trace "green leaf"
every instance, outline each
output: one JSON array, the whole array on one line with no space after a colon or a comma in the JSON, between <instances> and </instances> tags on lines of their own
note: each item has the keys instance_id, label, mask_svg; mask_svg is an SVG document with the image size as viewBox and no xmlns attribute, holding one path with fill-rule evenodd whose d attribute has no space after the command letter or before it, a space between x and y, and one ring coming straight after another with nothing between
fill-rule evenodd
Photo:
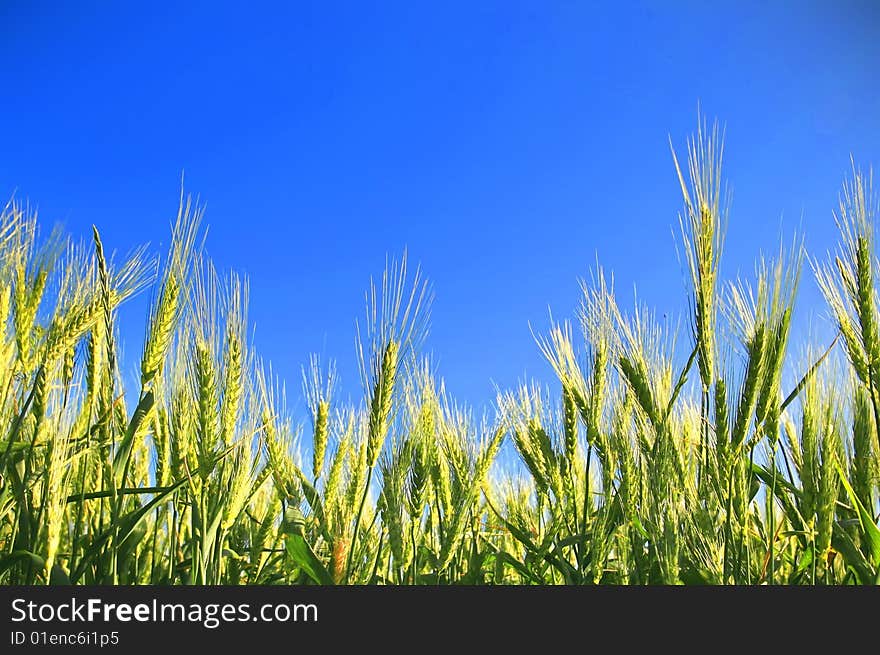
<instances>
[{"instance_id":1,"label":"green leaf","mask_svg":"<svg viewBox=\"0 0 880 655\"><path fill-rule=\"evenodd\" d=\"M34 566L40 569L45 568L45 562L43 558L32 552L25 550L17 550L0 558L0 574L4 573L14 565L22 561L30 560Z\"/></svg>"},{"instance_id":2,"label":"green leaf","mask_svg":"<svg viewBox=\"0 0 880 655\"><path fill-rule=\"evenodd\" d=\"M848 566L855 574L860 584L873 584L875 580L875 575L863 554L846 531L836 526L838 529L833 530L832 539L832 545L844 558Z\"/></svg>"},{"instance_id":3,"label":"green leaf","mask_svg":"<svg viewBox=\"0 0 880 655\"><path fill-rule=\"evenodd\" d=\"M71 583L68 573L64 568L57 564L54 564L50 576L50 585L70 585Z\"/></svg>"},{"instance_id":4,"label":"green leaf","mask_svg":"<svg viewBox=\"0 0 880 655\"><path fill-rule=\"evenodd\" d=\"M30 442L19 440L15 441L7 441L0 444L0 448L11 454L13 454L25 451L31 446ZM45 445L44 444L33 444L36 449Z\"/></svg>"},{"instance_id":5,"label":"green leaf","mask_svg":"<svg viewBox=\"0 0 880 655\"><path fill-rule=\"evenodd\" d=\"M668 420L677 399L687 380L687 376L696 358L699 351L699 343L695 346L679 376L678 380L665 410L663 418L664 422Z\"/></svg>"},{"instance_id":6,"label":"green leaf","mask_svg":"<svg viewBox=\"0 0 880 655\"><path fill-rule=\"evenodd\" d=\"M283 528L284 538L286 550L293 562L303 570L315 583L323 585L334 585L332 576L305 539L304 534L302 513L296 508L287 508Z\"/></svg>"},{"instance_id":7,"label":"green leaf","mask_svg":"<svg viewBox=\"0 0 880 655\"><path fill-rule=\"evenodd\" d=\"M156 495L145 505L120 518L117 524L111 525L93 541L90 547L86 549L71 576L72 583L76 583L90 563L101 555L103 547L110 537L118 531L117 538L122 542L126 539L155 506L163 502L182 485L186 482L185 477L169 487L162 493Z\"/></svg>"},{"instance_id":8,"label":"green leaf","mask_svg":"<svg viewBox=\"0 0 880 655\"><path fill-rule=\"evenodd\" d=\"M119 545L117 554L117 558L119 569L125 569L132 560L137 555L137 545L145 538L147 531L147 525L144 523L139 523Z\"/></svg>"},{"instance_id":9,"label":"green leaf","mask_svg":"<svg viewBox=\"0 0 880 655\"><path fill-rule=\"evenodd\" d=\"M838 332L827 349L807 371L795 387L788 395L782 403L780 407L780 412L785 410L790 403L794 401L820 366L830 353L836 344L841 334Z\"/></svg>"},{"instance_id":10,"label":"green leaf","mask_svg":"<svg viewBox=\"0 0 880 655\"><path fill-rule=\"evenodd\" d=\"M518 573L527 581L534 584L541 584L544 582L530 571L527 566L505 551L497 551L495 554L496 558L512 568Z\"/></svg>"},{"instance_id":11,"label":"green leaf","mask_svg":"<svg viewBox=\"0 0 880 655\"><path fill-rule=\"evenodd\" d=\"M837 463L837 470L842 483L852 503L857 509L859 516L862 529L862 535L869 548L871 556L871 562L876 570L880 565L880 530L874 522L872 515L867 511L859 500L847 479L839 463Z\"/></svg>"},{"instance_id":12,"label":"green leaf","mask_svg":"<svg viewBox=\"0 0 880 655\"><path fill-rule=\"evenodd\" d=\"M787 518L795 529L795 533L803 547L807 546L808 540L806 536L807 532L803 518L792 498L800 503L801 491L785 479L781 472L777 471L775 482L775 496L782 506ZM773 472L762 466L752 462L751 469L753 474L765 484L768 492L773 486Z\"/></svg>"},{"instance_id":13,"label":"green leaf","mask_svg":"<svg viewBox=\"0 0 880 655\"><path fill-rule=\"evenodd\" d=\"M122 478L127 468L130 458L132 450L134 438L142 422L152 408L154 403L154 396L151 390L145 393L141 398L134 412L122 441L114 457L112 470L113 470L114 479L119 483L123 482Z\"/></svg>"},{"instance_id":14,"label":"green leaf","mask_svg":"<svg viewBox=\"0 0 880 655\"><path fill-rule=\"evenodd\" d=\"M333 541L327 529L327 525L324 519L324 512L320 494L308 480L297 466L295 469L300 480L303 493L321 530L323 538L328 542Z\"/></svg>"},{"instance_id":15,"label":"green leaf","mask_svg":"<svg viewBox=\"0 0 880 655\"><path fill-rule=\"evenodd\" d=\"M572 584L572 579L577 573L571 565L564 560L554 556L550 549L555 538L555 532L549 532L541 546L535 544L528 534L516 527L498 512L487 497L487 504L493 512L511 534L526 547L528 553L539 560L543 560L557 569L565 577L568 584Z\"/></svg>"}]
</instances>

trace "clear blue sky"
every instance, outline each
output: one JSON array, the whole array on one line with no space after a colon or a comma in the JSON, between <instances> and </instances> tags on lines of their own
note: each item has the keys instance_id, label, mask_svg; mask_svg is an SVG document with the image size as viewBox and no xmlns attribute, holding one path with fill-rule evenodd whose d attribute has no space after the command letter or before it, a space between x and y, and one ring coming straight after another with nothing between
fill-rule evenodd
<instances>
[{"instance_id":1,"label":"clear blue sky","mask_svg":"<svg viewBox=\"0 0 880 655\"><path fill-rule=\"evenodd\" d=\"M629 300L634 283L646 303L673 314L684 309L683 271L676 256L672 231L681 202L667 141L669 135L680 152L696 123L697 104L727 127L726 170L734 191L723 271L749 273L759 249L772 251L801 224L812 253L824 252L835 240L831 213L852 153L860 163L880 165L880 14L875 3L527 3L143 3L61 3L6 0L0 4L0 78L2 82L0 195L31 199L45 223L63 222L74 235L86 237L93 222L101 228L106 245L123 252L146 241L162 252L176 208L181 170L186 172L186 188L207 202L208 250L221 269L235 268L249 275L257 348L297 390L300 366L314 350L337 358L346 391L358 390L353 330L369 277L381 272L386 255L408 250L433 281L436 294L429 345L452 392L474 403L492 398L491 380L507 386L526 376L548 377L527 325L546 327L548 306L558 318L570 316L579 299L577 282L597 260L615 273L619 294ZM128 368L135 369L144 322L142 299L127 309ZM804 307L816 305L815 286L805 275Z\"/></svg>"}]
</instances>

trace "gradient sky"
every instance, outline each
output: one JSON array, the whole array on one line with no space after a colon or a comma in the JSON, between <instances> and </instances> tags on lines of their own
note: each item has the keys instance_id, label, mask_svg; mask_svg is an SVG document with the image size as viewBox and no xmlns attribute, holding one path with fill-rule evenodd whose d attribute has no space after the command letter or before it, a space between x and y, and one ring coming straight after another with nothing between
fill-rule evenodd
<instances>
[{"instance_id":1,"label":"gradient sky","mask_svg":"<svg viewBox=\"0 0 880 655\"><path fill-rule=\"evenodd\" d=\"M628 306L636 283L642 300L673 317L685 309L685 285L673 231L681 201L667 139L681 152L696 124L697 106L726 125L725 168L734 193L723 266L724 275L750 274L759 250L773 252L800 227L812 254L821 254L836 242L832 213L852 155L861 165L880 164L880 18L877 3L577 3L573 2L313 3L64 3L0 1L0 78L2 82L0 195L31 200L46 225L59 222L81 238L97 223L107 247L123 252L145 242L163 253L177 205L181 170L188 190L207 203L208 250L220 269L236 268L250 278L256 347L297 390L300 367L315 350L338 360L344 392L358 392L354 320L363 315L365 287L390 256L407 250L433 282L436 295L429 345L451 392L472 403L491 399L493 385L549 376L529 330L546 328L549 307L557 318L570 317L579 300L578 278L588 276L596 261L614 272L621 303ZM128 371L136 370L148 298L142 296L123 312ZM809 270L802 288L801 325L824 320Z\"/></svg>"}]
</instances>

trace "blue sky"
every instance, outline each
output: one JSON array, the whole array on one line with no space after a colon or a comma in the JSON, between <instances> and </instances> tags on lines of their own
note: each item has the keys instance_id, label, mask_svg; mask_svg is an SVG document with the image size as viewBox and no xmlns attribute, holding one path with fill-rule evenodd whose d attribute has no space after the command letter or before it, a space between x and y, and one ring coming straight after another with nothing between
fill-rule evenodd
<instances>
[{"instance_id":1,"label":"blue sky","mask_svg":"<svg viewBox=\"0 0 880 655\"><path fill-rule=\"evenodd\" d=\"M760 249L772 252L800 226L813 255L826 251L836 240L831 212L852 154L861 165L880 164L880 11L870 2L710 3L416 3L77 3L11 2L0 3L0 80L3 84L0 195L31 199L45 223L62 222L72 234L85 237L92 222L100 226L106 246L124 252L145 241L162 253L176 209L181 171L186 171L186 188L207 202L208 251L221 269L235 268L249 276L257 348L296 389L300 367L314 350L337 359L345 392L358 392L354 321L363 314L363 293L371 276L380 274L386 257L407 250L433 282L436 297L429 345L452 393L472 403L491 399L493 381L506 387L528 376L549 378L528 327L546 328L549 307L557 318L570 317L579 299L578 282L597 261L614 272L619 295L628 302L634 284L646 303L673 316L684 310L685 289L673 232L681 202L668 145L670 135L679 152L696 124L697 105L727 126L726 172L734 194L722 272L749 274ZM136 369L146 297L124 312L129 369ZM820 307L811 275L803 276L802 324Z\"/></svg>"}]
</instances>

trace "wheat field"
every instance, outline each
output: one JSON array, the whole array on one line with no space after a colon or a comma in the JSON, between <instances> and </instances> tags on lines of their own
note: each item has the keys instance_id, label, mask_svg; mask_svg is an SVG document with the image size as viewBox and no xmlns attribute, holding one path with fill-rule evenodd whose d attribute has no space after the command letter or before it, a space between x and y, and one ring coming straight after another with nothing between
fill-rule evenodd
<instances>
[{"instance_id":1,"label":"wheat field","mask_svg":"<svg viewBox=\"0 0 880 655\"><path fill-rule=\"evenodd\" d=\"M35 213L14 200L5 206L0 224L0 584L386 584L633 584L875 584L880 582L880 533L877 501L880 406L880 323L874 226L879 206L869 177L853 166L834 212L840 241L830 253L805 253L800 240L757 262L754 279L724 280L719 275L729 203L722 171L722 134L702 121L685 151L672 159L683 192L678 241L690 279L688 329L677 335L645 308L619 306L610 275L597 268L583 285L577 320L556 324L535 339L556 375L552 389L533 384L500 391L483 415L452 399L425 354L432 288L403 258L390 263L380 281L370 285L358 335L363 397L354 404L337 400L334 363L313 358L302 370L302 393L310 414L299 420L287 411L282 378L254 352L248 337L248 282L236 275L219 276L201 249L202 210L182 193L169 251L156 259L144 249L119 262L106 255L98 229L81 243L57 232L41 237ZM792 344L789 340L798 285L803 276L815 277L838 335L828 343ZM124 385L117 320L127 300L139 292L153 298L141 351L139 387Z\"/></svg>"}]
</instances>

